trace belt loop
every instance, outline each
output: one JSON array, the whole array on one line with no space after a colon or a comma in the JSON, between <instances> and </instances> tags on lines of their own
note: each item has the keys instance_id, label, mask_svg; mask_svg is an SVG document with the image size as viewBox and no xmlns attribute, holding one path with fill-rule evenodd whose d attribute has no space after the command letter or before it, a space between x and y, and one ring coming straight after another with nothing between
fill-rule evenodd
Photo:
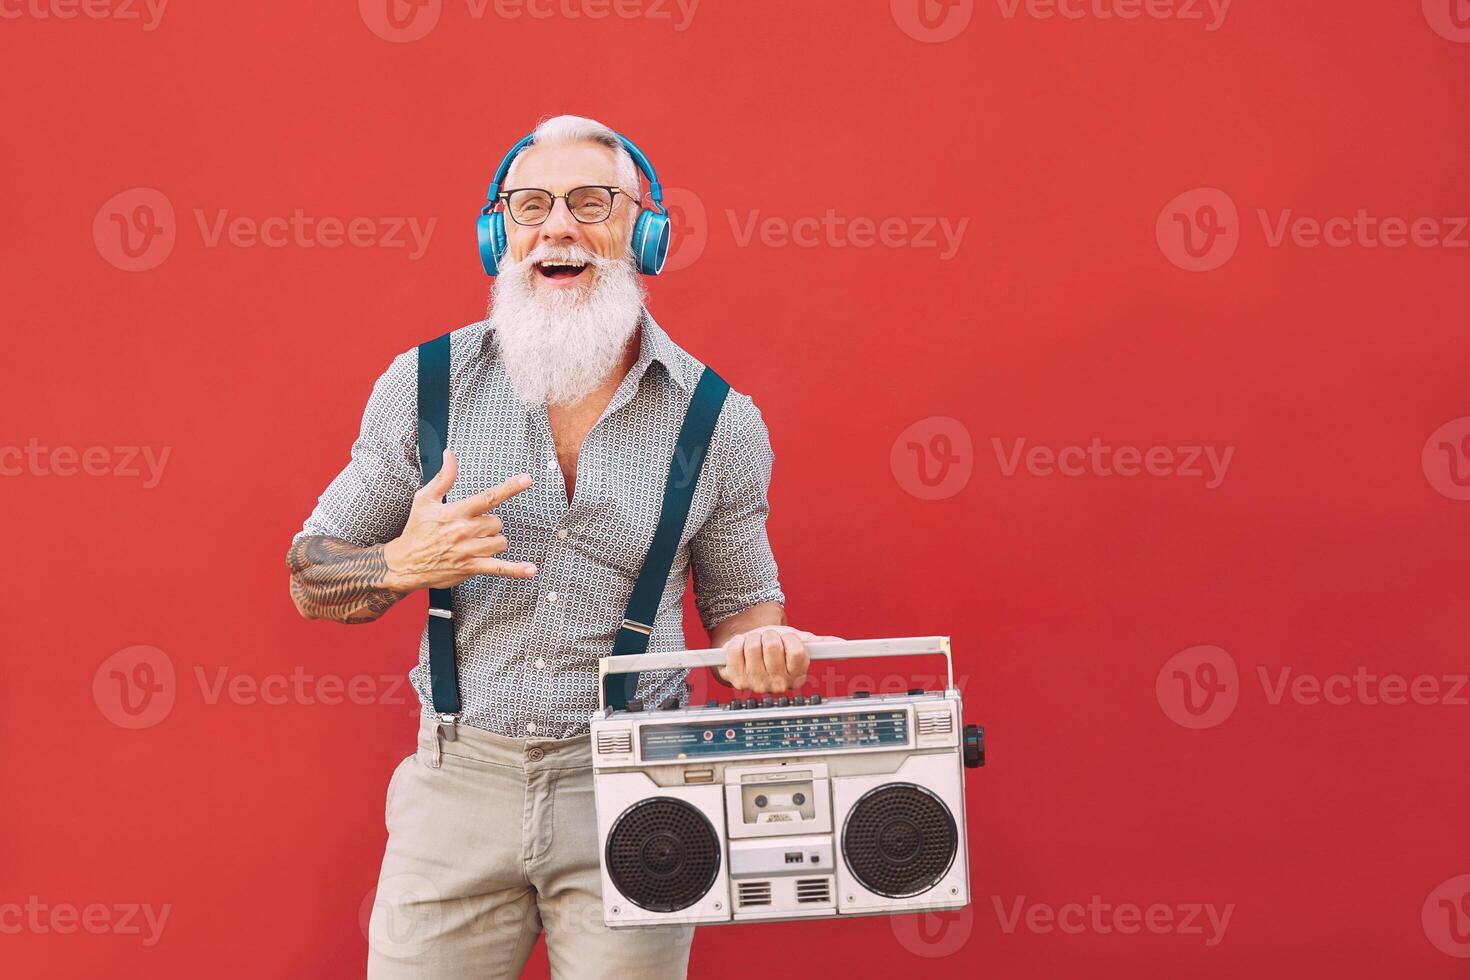
<instances>
[{"instance_id":1,"label":"belt loop","mask_svg":"<svg viewBox=\"0 0 1470 980\"><path fill-rule=\"evenodd\" d=\"M430 767L434 769L440 768L442 759L440 725L436 724L432 727L432 743L430 763Z\"/></svg>"}]
</instances>

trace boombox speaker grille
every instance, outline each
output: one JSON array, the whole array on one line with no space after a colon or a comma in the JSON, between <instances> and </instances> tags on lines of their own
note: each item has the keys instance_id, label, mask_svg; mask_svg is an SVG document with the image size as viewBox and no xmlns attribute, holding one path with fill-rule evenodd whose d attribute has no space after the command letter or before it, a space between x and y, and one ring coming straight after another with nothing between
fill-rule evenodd
<instances>
[{"instance_id":1,"label":"boombox speaker grille","mask_svg":"<svg viewBox=\"0 0 1470 980\"><path fill-rule=\"evenodd\" d=\"M719 840L709 820L695 807L677 799L658 797L643 800L621 813L608 834L605 857L608 873L617 889L633 903L652 912L675 912L691 906L708 892L718 873L721 861Z\"/></svg>"},{"instance_id":2,"label":"boombox speaker grille","mask_svg":"<svg viewBox=\"0 0 1470 980\"><path fill-rule=\"evenodd\" d=\"M872 893L891 898L903 898L921 893L932 887L949 868L957 852L957 826L949 810L936 796L918 785L895 783L877 787L861 796L848 815L843 837L844 859L855 878Z\"/></svg>"}]
</instances>

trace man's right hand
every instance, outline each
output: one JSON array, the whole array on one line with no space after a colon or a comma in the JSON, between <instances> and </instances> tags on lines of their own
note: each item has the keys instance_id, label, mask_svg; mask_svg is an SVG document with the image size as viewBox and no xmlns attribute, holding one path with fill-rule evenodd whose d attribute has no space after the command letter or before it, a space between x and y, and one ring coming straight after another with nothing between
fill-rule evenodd
<instances>
[{"instance_id":1,"label":"man's right hand","mask_svg":"<svg viewBox=\"0 0 1470 980\"><path fill-rule=\"evenodd\" d=\"M501 517L487 512L531 486L531 477L523 472L473 496L450 503L442 502L458 475L457 460L452 450L446 450L440 472L414 494L412 508L402 535L384 546L383 554L389 569L384 584L395 592L407 593L423 588L450 588L478 575L497 575L515 578L530 578L537 573L536 565L528 562L509 562L496 557L510 548Z\"/></svg>"}]
</instances>

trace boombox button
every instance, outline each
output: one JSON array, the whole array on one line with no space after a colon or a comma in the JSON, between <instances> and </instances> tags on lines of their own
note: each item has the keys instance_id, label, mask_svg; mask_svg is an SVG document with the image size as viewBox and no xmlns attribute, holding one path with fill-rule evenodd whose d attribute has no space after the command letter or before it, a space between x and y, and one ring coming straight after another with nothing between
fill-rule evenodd
<instances>
[{"instance_id":1,"label":"boombox button","mask_svg":"<svg viewBox=\"0 0 1470 980\"><path fill-rule=\"evenodd\" d=\"M918 696L926 693L924 688L910 688L907 693L911 696Z\"/></svg>"},{"instance_id":2,"label":"boombox button","mask_svg":"<svg viewBox=\"0 0 1470 980\"><path fill-rule=\"evenodd\" d=\"M818 693L814 693L808 697L808 704L813 705L817 705L822 703L822 695Z\"/></svg>"},{"instance_id":3,"label":"boombox button","mask_svg":"<svg viewBox=\"0 0 1470 980\"><path fill-rule=\"evenodd\" d=\"M858 690L853 692L851 696L854 698L861 699L867 698L870 696L870 692L865 690Z\"/></svg>"},{"instance_id":4,"label":"boombox button","mask_svg":"<svg viewBox=\"0 0 1470 980\"><path fill-rule=\"evenodd\" d=\"M706 701L706 708L715 708L719 706L719 703L717 699L712 698Z\"/></svg>"}]
</instances>

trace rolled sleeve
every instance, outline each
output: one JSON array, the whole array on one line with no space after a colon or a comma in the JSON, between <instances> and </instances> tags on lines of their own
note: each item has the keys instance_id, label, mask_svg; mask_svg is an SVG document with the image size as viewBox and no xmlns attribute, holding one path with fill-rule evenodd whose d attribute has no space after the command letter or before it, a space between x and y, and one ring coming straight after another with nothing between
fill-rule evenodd
<instances>
[{"instance_id":1,"label":"rolled sleeve","mask_svg":"<svg viewBox=\"0 0 1470 980\"><path fill-rule=\"evenodd\" d=\"M360 546L384 543L397 537L404 529L420 479L417 443L417 362L413 351L398 356L376 382L364 412L360 432L351 449L350 461L325 490L297 538L324 534Z\"/></svg>"},{"instance_id":2,"label":"rolled sleeve","mask_svg":"<svg viewBox=\"0 0 1470 980\"><path fill-rule=\"evenodd\" d=\"M690 542L697 608L706 629L747 608L765 602L786 603L765 527L769 511L768 492L774 461L768 431L759 411L749 397L732 391L727 402L728 425L723 424L725 439L717 439L712 447L722 468L717 507Z\"/></svg>"}]
</instances>

